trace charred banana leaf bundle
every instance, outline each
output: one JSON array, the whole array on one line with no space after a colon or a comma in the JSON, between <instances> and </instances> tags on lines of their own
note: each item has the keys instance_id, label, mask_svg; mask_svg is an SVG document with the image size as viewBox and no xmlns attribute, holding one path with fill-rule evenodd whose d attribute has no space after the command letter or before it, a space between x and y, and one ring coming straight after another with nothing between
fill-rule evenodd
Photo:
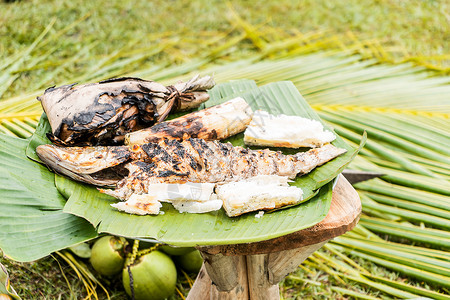
<instances>
[{"instance_id":1,"label":"charred banana leaf bundle","mask_svg":"<svg viewBox=\"0 0 450 300\"><path fill-rule=\"evenodd\" d=\"M213 140L222 140L239 133L245 130L251 121L253 113L251 108L247 102L241 97L237 97L221 104L187 114L178 118L163 122L147 128L127 134L125 137L125 144L130 145L150 143L158 142L164 139L175 139L179 141L185 140L189 138L200 138L208 141Z\"/></svg>"},{"instance_id":2,"label":"charred banana leaf bundle","mask_svg":"<svg viewBox=\"0 0 450 300\"><path fill-rule=\"evenodd\" d=\"M209 95L206 91L214 86L214 79L209 76L201 77L197 76L186 82L181 82L168 86L152 81L128 77L112 79L95 83L79 85L72 84L54 88L48 88L42 96L38 97L47 116L52 129L48 136L53 143L63 146L87 146L119 144L123 142L125 134L164 121L170 112L184 111L196 108L209 99Z\"/></svg>"}]
</instances>

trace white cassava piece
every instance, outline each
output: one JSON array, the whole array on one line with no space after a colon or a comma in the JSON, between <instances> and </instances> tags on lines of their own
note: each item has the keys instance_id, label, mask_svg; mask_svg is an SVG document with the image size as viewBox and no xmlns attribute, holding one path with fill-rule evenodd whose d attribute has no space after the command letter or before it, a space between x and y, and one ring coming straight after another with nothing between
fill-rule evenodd
<instances>
[{"instance_id":1,"label":"white cassava piece","mask_svg":"<svg viewBox=\"0 0 450 300\"><path fill-rule=\"evenodd\" d=\"M198 183L189 182L182 184L177 184L157 183L149 185L149 192L145 194L134 194L126 201L110 205L120 210L132 214L146 215L147 214L159 214L162 206L160 202L167 202L172 203L175 208L181 212L196 213L203 213L220 209L222 205L222 201L218 200L213 192L215 184L211 183Z\"/></svg>"},{"instance_id":2,"label":"white cassava piece","mask_svg":"<svg viewBox=\"0 0 450 300\"><path fill-rule=\"evenodd\" d=\"M160 208L162 207L161 203L157 200L155 196L147 194L140 195L134 194L125 202L120 202L110 205L118 210L123 211L131 214L144 215L151 214L156 215L160 213Z\"/></svg>"},{"instance_id":3,"label":"white cassava piece","mask_svg":"<svg viewBox=\"0 0 450 300\"><path fill-rule=\"evenodd\" d=\"M260 175L249 179L220 185L216 188L216 192L219 199L223 201L223 206L228 216L233 217L249 212L260 210L266 210L299 203L302 199L303 192L300 188L288 185L288 177L273 175Z\"/></svg>"},{"instance_id":4,"label":"white cassava piece","mask_svg":"<svg viewBox=\"0 0 450 300\"><path fill-rule=\"evenodd\" d=\"M263 111L259 110L254 113L252 120L244 133L244 142L248 145L267 146L295 148L306 147L319 147L334 140L336 138L334 134L328 130L324 130L323 126L319 121L296 116L279 115L275 116Z\"/></svg>"},{"instance_id":5,"label":"white cassava piece","mask_svg":"<svg viewBox=\"0 0 450 300\"><path fill-rule=\"evenodd\" d=\"M173 201L171 202L175 209L176 209L181 213L204 213L214 211L221 209L221 208L223 204L221 200L216 199L215 200L213 196L212 199L208 201L204 202L196 201ZM215 194L211 195L215 196Z\"/></svg>"}]
</instances>

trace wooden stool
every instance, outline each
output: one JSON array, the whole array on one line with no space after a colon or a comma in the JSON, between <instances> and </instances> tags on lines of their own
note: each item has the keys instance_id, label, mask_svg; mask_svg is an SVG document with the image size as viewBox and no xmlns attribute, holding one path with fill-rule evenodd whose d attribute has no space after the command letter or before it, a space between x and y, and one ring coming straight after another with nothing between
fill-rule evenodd
<instances>
[{"instance_id":1,"label":"wooden stool","mask_svg":"<svg viewBox=\"0 0 450 300\"><path fill-rule=\"evenodd\" d=\"M357 224L361 211L361 203L358 195L349 182L341 175L333 191L331 206L329 211L324 220L309 228L287 235L273 239L254 243L197 247L205 261L187 298L188 300L209 299L280 299L278 283L287 275L297 269L298 265L332 238L339 236L352 229Z\"/></svg>"}]
</instances>

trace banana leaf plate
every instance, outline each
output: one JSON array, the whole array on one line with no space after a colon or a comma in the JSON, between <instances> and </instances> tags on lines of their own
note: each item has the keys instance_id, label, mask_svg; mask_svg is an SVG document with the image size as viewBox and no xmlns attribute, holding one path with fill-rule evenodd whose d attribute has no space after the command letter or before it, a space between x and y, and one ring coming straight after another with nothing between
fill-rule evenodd
<instances>
[{"instance_id":1,"label":"banana leaf plate","mask_svg":"<svg viewBox=\"0 0 450 300\"><path fill-rule=\"evenodd\" d=\"M0 135L0 156L8 163L0 165L0 183L4 188L0 192L1 215L0 224L4 230L0 234L0 246L6 254L17 260L25 261L39 258L52 252L95 237L102 232L132 238L151 239L177 246L216 245L255 242L285 235L314 225L322 220L328 212L331 202L333 179L350 163L364 143L365 138L358 149L351 148L339 137L332 143L336 146L347 149L347 153L316 169L308 175L297 178L292 184L302 188L304 192L304 201L298 205L264 214L263 218L255 218L255 212L233 218L227 217L223 210L202 214L179 213L169 204L163 204L164 215L152 216L137 216L117 211L109 205L117 201L112 197L99 193L95 187L80 183L52 173L40 164L34 149L41 144L49 143L45 136L50 129L48 121L43 114L34 135L28 140L23 140ZM218 104L237 96L243 97L253 109L261 109L277 114L297 115L317 120L321 120L303 98L291 82L278 82L259 87L252 80L240 80L219 84L210 91L211 99L205 103L209 106ZM227 140L234 145L243 145L243 135L239 134ZM288 155L299 150L281 149ZM41 248L34 251L26 251L37 245ZM20 167L20 172L15 171L16 166ZM22 217L20 221L16 221L18 216Z\"/></svg>"}]
</instances>

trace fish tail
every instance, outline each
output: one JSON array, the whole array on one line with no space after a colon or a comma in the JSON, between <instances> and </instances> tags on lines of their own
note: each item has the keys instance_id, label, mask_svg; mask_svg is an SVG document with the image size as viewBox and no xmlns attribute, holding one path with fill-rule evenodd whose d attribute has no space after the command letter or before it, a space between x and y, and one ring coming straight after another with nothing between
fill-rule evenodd
<instances>
[{"instance_id":1,"label":"fish tail","mask_svg":"<svg viewBox=\"0 0 450 300\"><path fill-rule=\"evenodd\" d=\"M102 193L108 195L121 200L123 201L127 200L127 198L125 194L124 194L122 189L116 189L114 190L110 189L96 188Z\"/></svg>"},{"instance_id":2,"label":"fish tail","mask_svg":"<svg viewBox=\"0 0 450 300\"><path fill-rule=\"evenodd\" d=\"M298 175L306 174L316 167L320 166L329 161L347 152L347 150L333 146L332 144L326 144L321 147L312 149L306 152L298 153L293 156L296 158L295 167Z\"/></svg>"}]
</instances>

